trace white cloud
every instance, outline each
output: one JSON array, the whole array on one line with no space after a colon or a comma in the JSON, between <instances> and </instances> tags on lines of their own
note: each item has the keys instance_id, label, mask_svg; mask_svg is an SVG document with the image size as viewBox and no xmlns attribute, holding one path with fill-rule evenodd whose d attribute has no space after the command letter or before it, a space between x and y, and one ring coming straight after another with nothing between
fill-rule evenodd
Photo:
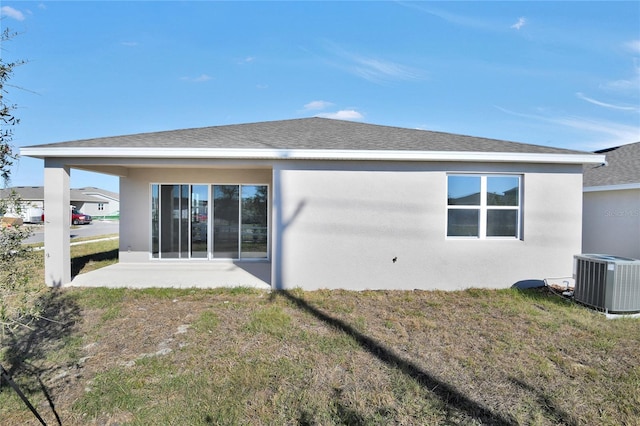
<instances>
[{"instance_id":1,"label":"white cloud","mask_svg":"<svg viewBox=\"0 0 640 426\"><path fill-rule=\"evenodd\" d=\"M248 64L253 62L254 60L255 62L255 57L247 57L238 61L238 64Z\"/></svg>"},{"instance_id":2,"label":"white cloud","mask_svg":"<svg viewBox=\"0 0 640 426\"><path fill-rule=\"evenodd\" d=\"M631 111L639 111L640 108L632 106L615 105L596 100L592 98L586 96L582 93L579 92L575 94L578 98L590 103L603 107L611 109Z\"/></svg>"},{"instance_id":3,"label":"white cloud","mask_svg":"<svg viewBox=\"0 0 640 426\"><path fill-rule=\"evenodd\" d=\"M201 74L200 76L192 80L195 82L204 82L212 79L211 78L211 77L205 74Z\"/></svg>"},{"instance_id":4,"label":"white cloud","mask_svg":"<svg viewBox=\"0 0 640 426\"><path fill-rule=\"evenodd\" d=\"M524 17L520 17L517 22L509 27L517 30L519 30L526 24L526 20Z\"/></svg>"},{"instance_id":5,"label":"white cloud","mask_svg":"<svg viewBox=\"0 0 640 426\"><path fill-rule=\"evenodd\" d=\"M409 80L418 78L418 73L408 67L395 63L372 58L354 55L351 58L355 64L351 68L356 74L370 81L374 82L388 78L392 79Z\"/></svg>"},{"instance_id":6,"label":"white cloud","mask_svg":"<svg viewBox=\"0 0 640 426\"><path fill-rule=\"evenodd\" d=\"M15 9L9 6L2 6L0 9L0 16L5 16L19 21L23 21L25 18L24 14L18 10Z\"/></svg>"},{"instance_id":7,"label":"white cloud","mask_svg":"<svg viewBox=\"0 0 640 426\"><path fill-rule=\"evenodd\" d=\"M423 78L422 72L413 68L393 62L352 53L333 43L327 42L326 49L336 56L342 59L345 62L337 64L338 67L345 69L349 72L374 83L379 83L386 80L414 80Z\"/></svg>"},{"instance_id":8,"label":"white cloud","mask_svg":"<svg viewBox=\"0 0 640 426\"><path fill-rule=\"evenodd\" d=\"M584 137L585 141L582 148L576 149L591 149L584 146L587 138L591 140L598 139L597 147L617 146L638 141L640 140L640 126L634 125L628 125L616 122L576 116L549 116L521 113L508 110L498 106L494 106L498 109L508 114L525 118L559 125L582 132L587 136Z\"/></svg>"},{"instance_id":9,"label":"white cloud","mask_svg":"<svg viewBox=\"0 0 640 426\"><path fill-rule=\"evenodd\" d=\"M121 42L121 45L129 47L135 47L139 45L139 43L138 42L130 41L124 41L126 42Z\"/></svg>"},{"instance_id":10,"label":"white cloud","mask_svg":"<svg viewBox=\"0 0 640 426\"><path fill-rule=\"evenodd\" d=\"M568 116L570 117L560 117L552 119L550 121L578 130L595 133L603 135L603 139L606 139L605 145L610 146L615 146L635 142L640 140L640 127L627 125L608 121Z\"/></svg>"},{"instance_id":11,"label":"white cloud","mask_svg":"<svg viewBox=\"0 0 640 426\"><path fill-rule=\"evenodd\" d=\"M319 100L317 101L313 101L308 103L304 105L304 109L308 111L309 110L322 110L333 105L332 103L325 101Z\"/></svg>"},{"instance_id":12,"label":"white cloud","mask_svg":"<svg viewBox=\"0 0 640 426\"><path fill-rule=\"evenodd\" d=\"M362 114L354 110L342 110L332 113L326 113L318 114L317 117L345 120L350 120L355 121L364 118Z\"/></svg>"},{"instance_id":13,"label":"white cloud","mask_svg":"<svg viewBox=\"0 0 640 426\"><path fill-rule=\"evenodd\" d=\"M436 17L455 25L472 28L488 30L494 28L491 24L480 19L463 15L454 14L445 10L432 7L433 2L411 2L407 3L401 2L400 5L406 7L412 8Z\"/></svg>"},{"instance_id":14,"label":"white cloud","mask_svg":"<svg viewBox=\"0 0 640 426\"><path fill-rule=\"evenodd\" d=\"M623 92L632 90L637 91L638 85L638 78L634 79L624 79L616 80L605 83L602 87L606 89Z\"/></svg>"},{"instance_id":15,"label":"white cloud","mask_svg":"<svg viewBox=\"0 0 640 426\"><path fill-rule=\"evenodd\" d=\"M634 75L627 79L622 79L610 81L602 85L601 88L608 90L619 92L628 93L636 97L638 93L638 87L640 87L640 66L636 65L634 71Z\"/></svg>"},{"instance_id":16,"label":"white cloud","mask_svg":"<svg viewBox=\"0 0 640 426\"><path fill-rule=\"evenodd\" d=\"M625 47L637 54L640 54L640 40L633 40L626 43L625 42Z\"/></svg>"},{"instance_id":17,"label":"white cloud","mask_svg":"<svg viewBox=\"0 0 640 426\"><path fill-rule=\"evenodd\" d=\"M202 74L199 76L194 78L192 77L182 77L181 80L186 81L198 83L208 81L212 79L213 78L206 74Z\"/></svg>"}]
</instances>

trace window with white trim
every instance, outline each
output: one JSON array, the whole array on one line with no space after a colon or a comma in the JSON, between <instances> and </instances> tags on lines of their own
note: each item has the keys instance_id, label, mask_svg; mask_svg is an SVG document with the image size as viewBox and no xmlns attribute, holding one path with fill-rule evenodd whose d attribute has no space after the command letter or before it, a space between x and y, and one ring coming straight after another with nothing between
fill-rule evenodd
<instances>
[{"instance_id":1,"label":"window with white trim","mask_svg":"<svg viewBox=\"0 0 640 426\"><path fill-rule=\"evenodd\" d=\"M488 238L509 238L520 239L522 210L521 205L521 175L465 174L448 174L447 179L447 237Z\"/></svg>"}]
</instances>

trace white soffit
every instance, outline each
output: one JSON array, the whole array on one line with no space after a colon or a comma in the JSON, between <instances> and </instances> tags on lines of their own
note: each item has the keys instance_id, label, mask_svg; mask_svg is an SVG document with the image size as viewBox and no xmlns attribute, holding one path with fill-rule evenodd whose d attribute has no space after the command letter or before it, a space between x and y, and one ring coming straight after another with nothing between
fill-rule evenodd
<instances>
[{"instance_id":1,"label":"white soffit","mask_svg":"<svg viewBox=\"0 0 640 426\"><path fill-rule=\"evenodd\" d=\"M20 149L20 155L38 158L56 157L79 158L161 158L185 159L202 158L229 159L309 160L364 160L387 161L443 161L543 163L598 164L605 162L605 154L575 153L526 153L447 151L409 151L375 150L351 150L305 149L301 150L273 149L228 149L194 148L113 148L62 147L25 147Z\"/></svg>"}]
</instances>

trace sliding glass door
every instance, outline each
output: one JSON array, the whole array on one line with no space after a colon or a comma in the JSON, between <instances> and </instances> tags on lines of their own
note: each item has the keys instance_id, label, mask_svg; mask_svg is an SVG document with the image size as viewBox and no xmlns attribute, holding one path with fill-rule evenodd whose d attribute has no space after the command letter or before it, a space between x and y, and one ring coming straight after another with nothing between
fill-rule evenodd
<instances>
[{"instance_id":1,"label":"sliding glass door","mask_svg":"<svg viewBox=\"0 0 640 426\"><path fill-rule=\"evenodd\" d=\"M190 211L191 223L191 257L208 259L208 231L209 185L193 185L191 188L191 207Z\"/></svg>"},{"instance_id":2,"label":"sliding glass door","mask_svg":"<svg viewBox=\"0 0 640 426\"><path fill-rule=\"evenodd\" d=\"M152 237L151 244L152 257L162 259L266 259L268 255L268 187L264 185L181 185L153 184L151 188Z\"/></svg>"},{"instance_id":3,"label":"sliding glass door","mask_svg":"<svg viewBox=\"0 0 640 426\"><path fill-rule=\"evenodd\" d=\"M266 258L268 254L268 241L267 212L267 187L263 185L241 185L241 252L243 258Z\"/></svg>"},{"instance_id":4,"label":"sliding glass door","mask_svg":"<svg viewBox=\"0 0 640 426\"><path fill-rule=\"evenodd\" d=\"M238 258L239 246L239 186L237 185L213 185L213 258Z\"/></svg>"}]
</instances>

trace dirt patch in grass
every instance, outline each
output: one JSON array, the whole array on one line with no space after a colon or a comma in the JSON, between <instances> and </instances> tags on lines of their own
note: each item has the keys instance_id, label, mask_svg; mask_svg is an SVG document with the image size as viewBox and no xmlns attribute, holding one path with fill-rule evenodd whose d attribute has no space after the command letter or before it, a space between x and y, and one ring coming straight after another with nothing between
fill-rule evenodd
<instances>
[{"instance_id":1,"label":"dirt patch in grass","mask_svg":"<svg viewBox=\"0 0 640 426\"><path fill-rule=\"evenodd\" d=\"M56 423L56 413L64 425L150 424L318 424L441 424L640 425L640 322L636 320L610 320L544 291L472 290L457 292L398 291L350 292L345 291L267 292L245 289L223 290L143 290L71 289L52 293L49 312L54 322L43 323L37 335L25 331L5 346L1 361L12 368L12 374L51 425ZM8 387L0 387L0 418L11 424L38 424Z\"/></svg>"}]
</instances>

